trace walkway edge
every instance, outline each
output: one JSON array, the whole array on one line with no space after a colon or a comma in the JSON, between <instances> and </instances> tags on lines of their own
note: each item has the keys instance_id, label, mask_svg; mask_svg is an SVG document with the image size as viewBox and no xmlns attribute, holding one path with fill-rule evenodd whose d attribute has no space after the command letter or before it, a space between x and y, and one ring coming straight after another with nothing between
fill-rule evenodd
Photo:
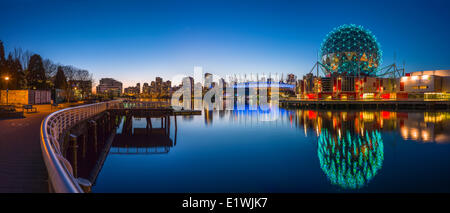
<instances>
[{"instance_id":1,"label":"walkway edge","mask_svg":"<svg viewBox=\"0 0 450 213\"><path fill-rule=\"evenodd\" d=\"M47 170L49 180L49 191L59 193L82 193L84 192L78 183L77 179L72 175L70 163L63 156L60 151L60 147L59 138L61 133L69 129L79 122L106 110L109 106L122 101L117 100L113 101L92 104L68 108L57 111L50 114L42 121L40 131L40 141L42 154Z\"/></svg>"}]
</instances>

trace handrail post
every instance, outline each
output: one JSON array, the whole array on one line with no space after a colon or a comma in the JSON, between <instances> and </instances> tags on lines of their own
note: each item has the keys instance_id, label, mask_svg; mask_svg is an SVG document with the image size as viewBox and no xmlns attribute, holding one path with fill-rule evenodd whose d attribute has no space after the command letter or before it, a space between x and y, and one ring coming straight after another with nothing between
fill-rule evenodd
<instances>
[{"instance_id":1,"label":"handrail post","mask_svg":"<svg viewBox=\"0 0 450 213\"><path fill-rule=\"evenodd\" d=\"M121 102L121 100L114 100L106 103L98 103L67 108L52 113L45 118L42 122L40 132L41 150L47 170L49 178L49 185L53 192L74 193L80 193L84 192L80 185L80 181L76 179L77 175L77 160L78 151L77 136L73 135L70 135L70 146L72 149L72 160L73 168L61 153L59 142L62 136L61 134L69 129L79 122L104 111L109 108L110 104L114 106ZM95 123L94 133L97 134L97 126ZM96 143L97 137L93 138Z\"/></svg>"}]
</instances>

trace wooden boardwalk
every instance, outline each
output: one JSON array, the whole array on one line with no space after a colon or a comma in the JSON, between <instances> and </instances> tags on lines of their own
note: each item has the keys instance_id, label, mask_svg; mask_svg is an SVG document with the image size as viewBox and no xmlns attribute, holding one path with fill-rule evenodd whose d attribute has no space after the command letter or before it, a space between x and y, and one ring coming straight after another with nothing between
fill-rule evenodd
<instances>
[{"instance_id":1,"label":"wooden boardwalk","mask_svg":"<svg viewBox=\"0 0 450 213\"><path fill-rule=\"evenodd\" d=\"M24 113L25 118L0 119L0 193L44 193L49 191L47 170L43 158L40 143L40 128L42 120L51 113L62 108L76 106L82 104L81 102L67 104L67 103L60 104L60 108L53 107L49 104L45 105L34 105L37 109L37 113Z\"/></svg>"},{"instance_id":2,"label":"wooden boardwalk","mask_svg":"<svg viewBox=\"0 0 450 213\"><path fill-rule=\"evenodd\" d=\"M24 193L35 192L37 193L48 192L47 171L42 157L40 143L39 144L41 122L51 111L51 109L44 109L37 113L25 114L26 118L10 119L6 119L0 120L0 193Z\"/></svg>"},{"instance_id":3,"label":"wooden boardwalk","mask_svg":"<svg viewBox=\"0 0 450 213\"><path fill-rule=\"evenodd\" d=\"M43 119L52 112L59 109L53 109L49 106L38 106L38 113L25 113L25 118L7 119L0 119L0 193L44 193L49 191L47 172L41 151L40 142L40 126ZM150 110L150 115L162 116L185 115L196 115L201 114L201 111L179 111L175 112L172 110L162 109L158 110L150 109L143 109L139 110L133 109L131 114L141 114L148 115ZM118 110L111 111L120 114L128 110L120 109Z\"/></svg>"}]
</instances>

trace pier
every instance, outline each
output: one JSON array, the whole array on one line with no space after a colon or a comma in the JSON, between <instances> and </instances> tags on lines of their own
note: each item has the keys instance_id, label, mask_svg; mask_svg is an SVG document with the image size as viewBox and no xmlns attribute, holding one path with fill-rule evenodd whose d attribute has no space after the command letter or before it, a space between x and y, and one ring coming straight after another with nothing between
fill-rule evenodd
<instances>
[{"instance_id":1,"label":"pier","mask_svg":"<svg viewBox=\"0 0 450 213\"><path fill-rule=\"evenodd\" d=\"M165 147L166 153L171 146L170 131L171 116L174 120L175 134L175 145L176 143L177 121L177 115L181 116L188 115L201 115L201 111L181 110L175 110L169 106L169 102L132 102L120 100L113 100L115 101L104 102L64 109L51 114L44 119L41 125L41 148L48 174L48 186L50 192L77 193L89 192L109 152L113 140L116 135L116 128L122 123L122 132L117 136L128 135L133 135L132 130L132 117L144 118L148 121L145 129L137 129L139 135L151 136L158 139L162 144L148 144L147 147ZM153 128L152 119L160 119L161 123L159 128Z\"/></svg>"}]
</instances>

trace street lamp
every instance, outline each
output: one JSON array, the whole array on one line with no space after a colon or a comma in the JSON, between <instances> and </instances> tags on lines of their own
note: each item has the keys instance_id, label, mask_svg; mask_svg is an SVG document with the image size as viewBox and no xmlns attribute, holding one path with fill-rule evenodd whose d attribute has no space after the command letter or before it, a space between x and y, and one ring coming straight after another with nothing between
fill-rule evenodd
<instances>
[{"instance_id":1,"label":"street lamp","mask_svg":"<svg viewBox=\"0 0 450 213\"><path fill-rule=\"evenodd\" d=\"M7 76L4 78L6 82L6 89L7 87L6 92L6 105L8 105L8 92L9 94L8 83L10 78Z\"/></svg>"}]
</instances>

